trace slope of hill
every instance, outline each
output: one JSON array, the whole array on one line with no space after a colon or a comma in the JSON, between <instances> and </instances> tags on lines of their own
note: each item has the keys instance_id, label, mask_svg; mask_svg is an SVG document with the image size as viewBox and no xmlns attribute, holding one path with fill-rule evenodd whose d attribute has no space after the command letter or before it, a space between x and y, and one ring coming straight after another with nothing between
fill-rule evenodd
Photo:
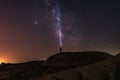
<instances>
[{"instance_id":1,"label":"slope of hill","mask_svg":"<svg viewBox=\"0 0 120 80\"><path fill-rule=\"evenodd\" d=\"M33 61L31 62L21 63L17 64L13 64L7 63L9 64L4 64L0 65L0 80L10 80L8 79L13 80L21 80L28 79L32 77L36 77L38 74L40 76L44 71L46 67L44 67L44 70L42 64L45 62L43 61Z\"/></svg>"},{"instance_id":2,"label":"slope of hill","mask_svg":"<svg viewBox=\"0 0 120 80\"><path fill-rule=\"evenodd\" d=\"M108 53L96 51L91 51L87 52L65 52L54 55L49 57L44 64L45 65L49 66L48 70L47 68L43 75L48 75L46 74L54 73L70 69L80 66L86 66L86 65L95 63L103 60L106 59L113 57L113 56L108 54Z\"/></svg>"},{"instance_id":3,"label":"slope of hill","mask_svg":"<svg viewBox=\"0 0 120 80\"><path fill-rule=\"evenodd\" d=\"M54 55L49 57L45 63L45 65L58 65L63 66L61 65L65 66L63 65L74 66L83 66L89 64L95 63L102 60L112 57L113 56L108 54L108 53L96 51L90 51L88 52L65 52Z\"/></svg>"},{"instance_id":4,"label":"slope of hill","mask_svg":"<svg viewBox=\"0 0 120 80\"><path fill-rule=\"evenodd\" d=\"M117 56L101 61L96 63L87 65L88 66L79 67L72 69L59 72L43 76L41 78L37 78L33 80L120 80L120 55L117 55Z\"/></svg>"},{"instance_id":5,"label":"slope of hill","mask_svg":"<svg viewBox=\"0 0 120 80\"><path fill-rule=\"evenodd\" d=\"M107 74L107 76L109 76L108 72L110 72L110 75L114 73L116 70L116 73L118 73L116 69L117 68L120 66L115 62L119 63L120 62L119 60L120 56L117 56L114 58L110 55L106 53L102 52L90 51L92 52L71 52L73 53L68 52L54 55L49 57L46 61L36 61L24 63L16 64L4 64L0 65L0 80L82 80L86 79L91 80L101 80L101 79L98 78L101 76L103 77L107 77L102 74ZM103 80L107 80L106 79L102 79ZM97 79L94 79L95 78Z\"/></svg>"}]
</instances>

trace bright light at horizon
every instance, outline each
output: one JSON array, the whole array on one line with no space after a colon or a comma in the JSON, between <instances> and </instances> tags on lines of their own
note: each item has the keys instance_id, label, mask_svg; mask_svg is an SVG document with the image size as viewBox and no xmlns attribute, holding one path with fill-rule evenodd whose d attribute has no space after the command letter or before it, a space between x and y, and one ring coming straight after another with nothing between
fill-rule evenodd
<instances>
[{"instance_id":1,"label":"bright light at horizon","mask_svg":"<svg viewBox=\"0 0 120 80\"><path fill-rule=\"evenodd\" d=\"M0 51L0 64L3 63L15 63L19 62L19 59L15 57L18 57L14 54L18 52L16 52L11 50L7 50L6 48L6 50L4 49Z\"/></svg>"},{"instance_id":2,"label":"bright light at horizon","mask_svg":"<svg viewBox=\"0 0 120 80\"><path fill-rule=\"evenodd\" d=\"M7 63L6 59L0 57L0 64L5 63Z\"/></svg>"}]
</instances>

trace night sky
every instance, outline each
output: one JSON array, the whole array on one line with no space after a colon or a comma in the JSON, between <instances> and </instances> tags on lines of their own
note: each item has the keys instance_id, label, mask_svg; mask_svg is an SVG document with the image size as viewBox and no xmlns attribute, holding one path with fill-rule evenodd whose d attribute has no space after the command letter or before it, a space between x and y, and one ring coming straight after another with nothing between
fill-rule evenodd
<instances>
[{"instance_id":1,"label":"night sky","mask_svg":"<svg viewBox=\"0 0 120 80\"><path fill-rule=\"evenodd\" d=\"M59 43L57 29L55 19L53 7L52 0L0 0L0 58L4 58L6 62L24 62L29 61L46 59L49 56L55 54L59 52ZM108 0L110 1L104 0L60 0L60 5L62 17L61 18L62 22L63 46L63 51L67 52L76 51L74 52L81 51L89 51L91 50L104 51L114 55L120 52L120 2L118 2L114 0Z\"/></svg>"}]
</instances>

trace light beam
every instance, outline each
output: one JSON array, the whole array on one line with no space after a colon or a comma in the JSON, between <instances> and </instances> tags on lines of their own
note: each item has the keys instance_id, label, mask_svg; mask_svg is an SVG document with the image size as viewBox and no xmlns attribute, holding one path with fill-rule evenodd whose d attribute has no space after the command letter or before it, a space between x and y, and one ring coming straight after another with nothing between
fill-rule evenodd
<instances>
[{"instance_id":1,"label":"light beam","mask_svg":"<svg viewBox=\"0 0 120 80\"><path fill-rule=\"evenodd\" d=\"M54 7L54 12L55 10L54 14L56 19L56 21L58 32L59 38L60 52L61 54L62 50L62 29L61 16L62 16L61 13L60 4L59 0L55 0L53 1L54 5L53 3Z\"/></svg>"}]
</instances>

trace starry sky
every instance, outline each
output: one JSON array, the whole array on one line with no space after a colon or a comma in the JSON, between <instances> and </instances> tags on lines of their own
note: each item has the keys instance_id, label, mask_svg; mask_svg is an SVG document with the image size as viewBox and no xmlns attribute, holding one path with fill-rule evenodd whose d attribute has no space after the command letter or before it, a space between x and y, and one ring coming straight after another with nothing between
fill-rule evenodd
<instances>
[{"instance_id":1,"label":"starry sky","mask_svg":"<svg viewBox=\"0 0 120 80\"><path fill-rule=\"evenodd\" d=\"M37 60L41 60L45 59L51 55L55 54L59 52L59 46L57 29L55 19L53 7L52 0L0 0L0 57L4 58L7 62L23 62ZM119 53L120 51L120 6L120 2L118 2L114 0L108 0L110 1L104 0L60 0L60 5L62 17L61 18L62 25L63 51L67 52L78 51L92 51L90 50L104 51L114 55Z\"/></svg>"}]
</instances>

